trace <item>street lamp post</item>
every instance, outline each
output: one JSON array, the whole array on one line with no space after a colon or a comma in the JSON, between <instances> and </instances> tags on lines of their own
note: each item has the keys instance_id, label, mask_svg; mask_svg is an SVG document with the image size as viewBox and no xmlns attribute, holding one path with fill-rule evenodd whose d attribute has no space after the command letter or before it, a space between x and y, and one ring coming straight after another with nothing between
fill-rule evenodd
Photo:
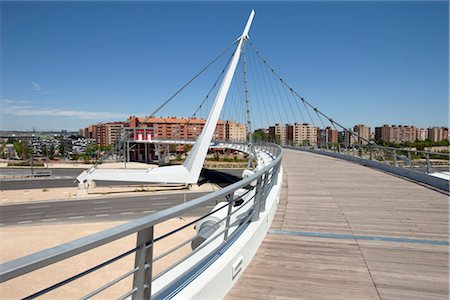
<instances>
[{"instance_id":1,"label":"street lamp post","mask_svg":"<svg viewBox=\"0 0 450 300\"><path fill-rule=\"evenodd\" d=\"M33 177L34 173L34 164L33 166L34 160L34 147L31 147L31 174Z\"/></svg>"}]
</instances>

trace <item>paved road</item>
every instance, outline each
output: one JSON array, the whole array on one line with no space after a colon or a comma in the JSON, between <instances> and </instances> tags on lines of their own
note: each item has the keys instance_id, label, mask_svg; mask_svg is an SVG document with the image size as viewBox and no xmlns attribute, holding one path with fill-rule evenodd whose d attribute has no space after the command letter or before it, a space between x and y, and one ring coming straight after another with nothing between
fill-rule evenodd
<instances>
[{"instance_id":1,"label":"paved road","mask_svg":"<svg viewBox=\"0 0 450 300\"><path fill-rule=\"evenodd\" d=\"M52 177L59 178L75 178L85 170L87 169L85 168L36 168L33 170L38 171L43 171L50 170L52 173ZM30 172L30 168L29 167L27 168L0 168L0 175L17 174L26 173Z\"/></svg>"},{"instance_id":2,"label":"paved road","mask_svg":"<svg viewBox=\"0 0 450 300\"><path fill-rule=\"evenodd\" d=\"M79 169L50 169L52 172L52 177L48 178L35 178L13 179L6 179L0 180L0 190L6 190L31 189L43 189L67 187L76 187L75 178L83 171ZM243 170L239 169L213 170L204 169L201 174L200 183L211 182L216 183L222 187L239 180ZM143 182L128 182L106 181L97 181L96 183L98 187L117 185L143 185Z\"/></svg>"},{"instance_id":3,"label":"paved road","mask_svg":"<svg viewBox=\"0 0 450 300\"><path fill-rule=\"evenodd\" d=\"M74 222L120 220L127 220L144 216L196 198L207 193L179 193L147 196L116 197L87 200L69 200L34 202L25 204L5 205L0 207L0 222L1 226L14 225L19 225L43 223ZM2 190L66 187L76 186L73 179L41 179L4 180L0 182ZM241 170L205 170L201 173L200 184L207 182L213 182L222 187L240 180ZM142 183L118 182L98 182L98 186L117 185L142 185ZM192 213L197 215L210 211L214 204ZM61 170L60 174L73 175L79 174L72 169Z\"/></svg>"},{"instance_id":4,"label":"paved road","mask_svg":"<svg viewBox=\"0 0 450 300\"><path fill-rule=\"evenodd\" d=\"M147 196L122 197L108 198L100 198L89 200L72 200L33 202L22 204L1 206L0 220L1 226L52 223L97 221L101 222L115 220L127 220L142 217L165 209L199 197L208 193L180 193L176 194L167 194ZM211 205L195 211L189 215L199 215L210 211L215 204L211 202Z\"/></svg>"}]
</instances>

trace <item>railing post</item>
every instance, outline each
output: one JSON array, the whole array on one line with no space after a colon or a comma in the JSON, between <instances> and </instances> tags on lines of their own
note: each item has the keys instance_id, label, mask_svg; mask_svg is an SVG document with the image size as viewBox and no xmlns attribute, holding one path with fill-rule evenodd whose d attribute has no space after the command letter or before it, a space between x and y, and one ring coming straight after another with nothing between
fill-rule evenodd
<instances>
[{"instance_id":1,"label":"railing post","mask_svg":"<svg viewBox=\"0 0 450 300\"><path fill-rule=\"evenodd\" d=\"M260 211L264 212L265 211L267 195L269 190L268 180L269 174L268 170L265 174L264 172L264 181L261 199L260 204Z\"/></svg>"},{"instance_id":2,"label":"railing post","mask_svg":"<svg viewBox=\"0 0 450 300\"><path fill-rule=\"evenodd\" d=\"M255 188L255 192L253 209L252 222L254 221L258 221L259 219L260 209L261 197L262 191L261 187L262 183L262 174L257 180L257 184Z\"/></svg>"},{"instance_id":3,"label":"railing post","mask_svg":"<svg viewBox=\"0 0 450 300\"><path fill-rule=\"evenodd\" d=\"M228 238L230 223L231 215L232 211L232 207L234 203L233 201L234 199L234 192L228 195L227 194L228 204L229 202L228 207L226 222L225 227L224 240L226 241Z\"/></svg>"},{"instance_id":4,"label":"railing post","mask_svg":"<svg viewBox=\"0 0 450 300\"><path fill-rule=\"evenodd\" d=\"M278 174L279 176L278 172L280 171L280 164L276 165L278 166L275 166L272 172L271 183L273 185L277 185L278 181Z\"/></svg>"},{"instance_id":5,"label":"railing post","mask_svg":"<svg viewBox=\"0 0 450 300\"><path fill-rule=\"evenodd\" d=\"M133 288L137 288L137 291L133 295L132 299L135 300L150 299L151 295L152 270L153 250L153 226L151 226L138 232L137 237L137 242L136 244L138 248L136 252L135 259L135 268L139 268L134 275L133 282ZM146 247L146 245L149 241L151 244Z\"/></svg>"},{"instance_id":6,"label":"railing post","mask_svg":"<svg viewBox=\"0 0 450 300\"><path fill-rule=\"evenodd\" d=\"M429 153L426 153L426 168L427 174L431 173L431 169L430 158Z\"/></svg>"},{"instance_id":7,"label":"railing post","mask_svg":"<svg viewBox=\"0 0 450 300\"><path fill-rule=\"evenodd\" d=\"M130 152L129 143L129 139L126 144L126 160L129 164L130 160Z\"/></svg>"}]
</instances>

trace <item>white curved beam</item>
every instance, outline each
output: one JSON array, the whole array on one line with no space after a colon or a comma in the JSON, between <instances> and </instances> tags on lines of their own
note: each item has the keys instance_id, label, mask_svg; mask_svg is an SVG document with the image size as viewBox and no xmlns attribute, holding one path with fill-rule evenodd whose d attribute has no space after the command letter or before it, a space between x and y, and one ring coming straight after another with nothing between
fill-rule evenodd
<instances>
[{"instance_id":1,"label":"white curved beam","mask_svg":"<svg viewBox=\"0 0 450 300\"><path fill-rule=\"evenodd\" d=\"M159 183L194 184L197 183L219 118L239 60L243 44L248 38L248 33L255 14L254 10L252 10L248 19L242 35L240 36L238 44L225 74L206 123L202 131L190 153L182 166L171 166L155 168L144 170L102 169L92 168L84 172L77 177L78 183L83 183L88 180L121 181L129 181Z\"/></svg>"}]
</instances>

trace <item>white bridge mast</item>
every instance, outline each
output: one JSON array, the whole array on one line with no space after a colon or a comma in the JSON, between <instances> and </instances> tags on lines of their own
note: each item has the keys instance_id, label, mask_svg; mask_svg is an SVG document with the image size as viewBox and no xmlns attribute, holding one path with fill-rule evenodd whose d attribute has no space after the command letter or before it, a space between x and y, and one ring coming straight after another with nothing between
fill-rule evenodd
<instances>
[{"instance_id":1,"label":"white bridge mast","mask_svg":"<svg viewBox=\"0 0 450 300\"><path fill-rule=\"evenodd\" d=\"M77 177L78 182L82 185L87 181L105 180L112 181L129 181L159 183L193 184L197 183L200 175L207 152L209 147L228 92L237 66L239 61L243 45L248 38L248 33L255 14L254 10L252 10L248 19L245 27L229 65L221 84L210 113L201 134L197 139L195 144L183 165L179 166L170 166L144 170L116 169L100 169L92 168L84 172Z\"/></svg>"},{"instance_id":2,"label":"white bridge mast","mask_svg":"<svg viewBox=\"0 0 450 300\"><path fill-rule=\"evenodd\" d=\"M201 134L197 140L190 154L185 161L184 165L190 173L190 183L197 182L210 144L218 121L228 92L237 66L239 61L243 45L248 38L248 33L255 14L252 9L243 33L239 39L238 44L234 53L227 71L223 79L205 126Z\"/></svg>"}]
</instances>

